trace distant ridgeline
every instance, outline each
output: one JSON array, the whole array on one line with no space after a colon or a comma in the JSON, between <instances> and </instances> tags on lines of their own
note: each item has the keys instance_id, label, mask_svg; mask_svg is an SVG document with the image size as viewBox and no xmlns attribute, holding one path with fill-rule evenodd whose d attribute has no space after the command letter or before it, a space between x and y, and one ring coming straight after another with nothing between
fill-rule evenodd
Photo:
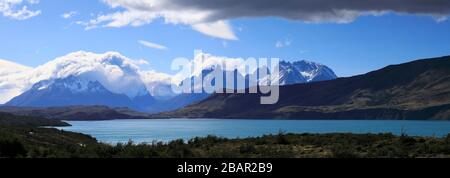
<instances>
[{"instance_id":1,"label":"distant ridgeline","mask_svg":"<svg viewBox=\"0 0 450 178\"><path fill-rule=\"evenodd\" d=\"M0 112L0 127L4 126L13 127L30 127L51 126L70 126L70 125L64 122L57 120L49 119L41 117L35 117L19 116L8 113Z\"/></svg>"},{"instance_id":2,"label":"distant ridgeline","mask_svg":"<svg viewBox=\"0 0 450 178\"><path fill-rule=\"evenodd\" d=\"M273 105L259 105L260 94L215 94L200 102L175 111L153 115L153 117L179 117L202 118L262 118L309 119L441 119L450 120L450 56L445 57L419 60L398 65L393 65L362 75L345 78L339 78L334 80L282 86L280 90L280 99L278 103Z\"/></svg>"},{"instance_id":3,"label":"distant ridgeline","mask_svg":"<svg viewBox=\"0 0 450 178\"><path fill-rule=\"evenodd\" d=\"M127 108L112 108L105 106L70 106L48 107L26 107L4 106L0 106L0 112L8 113L13 114L19 116L27 116L31 117L44 118L54 120L100 120L123 119L149 119L150 117L148 113L139 112L131 110Z\"/></svg>"}]
</instances>

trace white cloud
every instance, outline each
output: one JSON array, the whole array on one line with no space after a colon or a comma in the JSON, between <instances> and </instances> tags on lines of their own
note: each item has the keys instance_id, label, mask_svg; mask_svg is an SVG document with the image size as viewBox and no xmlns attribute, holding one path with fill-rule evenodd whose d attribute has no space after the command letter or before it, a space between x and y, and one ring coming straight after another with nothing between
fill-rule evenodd
<instances>
[{"instance_id":1,"label":"white cloud","mask_svg":"<svg viewBox=\"0 0 450 178\"><path fill-rule=\"evenodd\" d=\"M141 60L132 60L116 52L107 52L102 54L98 54L89 52L79 51L55 59L43 65L39 66L34 69L9 62L2 62L0 68L0 90L2 94L0 98L0 103L4 103L16 96L29 89L34 84L43 80L50 80L75 76L91 81L98 81L109 90L115 93L125 94L131 98L147 93L147 89L144 80L147 81L153 76L157 76L151 82L156 82L161 75L155 72L151 73L146 73L145 71L141 71L138 64L144 64L148 62ZM12 70L8 71L13 65L17 70ZM145 77L142 76L145 72Z\"/></svg>"},{"instance_id":2,"label":"white cloud","mask_svg":"<svg viewBox=\"0 0 450 178\"><path fill-rule=\"evenodd\" d=\"M77 51L57 58L35 68L32 68L4 60L0 60L0 103L4 103L26 91L35 84L43 80L49 80L60 79L72 76L76 76L85 81L98 81L110 91L116 93L125 94L131 98L148 93L159 96L170 96L174 94L170 89L170 85L179 83L186 78L201 76L203 70L216 68L214 67L227 65L226 71L230 72L236 69L242 74L246 74L246 67L244 58L234 58L222 56L216 56L202 52L197 52L187 65L195 67L193 72L188 74L182 73L183 74L170 75L153 71L141 70L140 65L145 65L149 63L144 60L136 60L128 58L116 52L108 52L100 54L82 51Z\"/></svg>"},{"instance_id":3,"label":"white cloud","mask_svg":"<svg viewBox=\"0 0 450 178\"><path fill-rule=\"evenodd\" d=\"M5 60L0 59L0 76L6 76L8 75L20 73L32 70L32 68L30 67L19 64Z\"/></svg>"},{"instance_id":4,"label":"white cloud","mask_svg":"<svg viewBox=\"0 0 450 178\"><path fill-rule=\"evenodd\" d=\"M208 23L204 23L196 24L192 26L193 28L194 29L202 33L210 36L228 40L236 40L238 39L232 30L229 24L225 21L216 21L218 22Z\"/></svg>"},{"instance_id":5,"label":"white cloud","mask_svg":"<svg viewBox=\"0 0 450 178\"><path fill-rule=\"evenodd\" d=\"M148 84L153 83L163 83L170 84L171 78L172 76L168 74L162 73L157 72L152 70L153 71L140 71L141 78L144 82L144 83Z\"/></svg>"},{"instance_id":6,"label":"white cloud","mask_svg":"<svg viewBox=\"0 0 450 178\"><path fill-rule=\"evenodd\" d=\"M300 54L304 54L309 52L309 50L299 50L299 52Z\"/></svg>"},{"instance_id":7,"label":"white cloud","mask_svg":"<svg viewBox=\"0 0 450 178\"><path fill-rule=\"evenodd\" d=\"M169 49L165 46L160 44L158 44L151 42L143 40L141 40L137 42L144 46L150 48L161 50L165 50Z\"/></svg>"},{"instance_id":8,"label":"white cloud","mask_svg":"<svg viewBox=\"0 0 450 178\"><path fill-rule=\"evenodd\" d=\"M147 60L141 59L137 59L139 60L132 60L131 62L136 65L140 66L141 65L149 65L149 62Z\"/></svg>"},{"instance_id":9,"label":"white cloud","mask_svg":"<svg viewBox=\"0 0 450 178\"><path fill-rule=\"evenodd\" d=\"M3 103L7 101L13 97L18 95L22 93L23 91L24 85L23 87L23 82L16 82L17 80L21 80L20 76L24 75L32 70L32 68L31 67L25 66L5 60L0 60L0 94L1 92L0 99L0 103Z\"/></svg>"},{"instance_id":10,"label":"white cloud","mask_svg":"<svg viewBox=\"0 0 450 178\"><path fill-rule=\"evenodd\" d=\"M222 41L222 45L224 48L228 48L228 46L229 46L227 41Z\"/></svg>"},{"instance_id":11,"label":"white cloud","mask_svg":"<svg viewBox=\"0 0 450 178\"><path fill-rule=\"evenodd\" d=\"M0 0L0 13L4 16L12 19L21 20L25 20L36 16L42 13L40 10L29 10L27 5L23 5L26 4L31 5L38 4L40 0Z\"/></svg>"},{"instance_id":12,"label":"white cloud","mask_svg":"<svg viewBox=\"0 0 450 178\"><path fill-rule=\"evenodd\" d=\"M139 74L141 75L141 79L145 84L147 89L152 96L173 96L176 94L171 90L172 80L172 76L167 74L161 73L154 71L143 71Z\"/></svg>"},{"instance_id":13,"label":"white cloud","mask_svg":"<svg viewBox=\"0 0 450 178\"><path fill-rule=\"evenodd\" d=\"M74 17L73 16L77 14L77 12L75 11L72 11L65 13L61 15L62 18L67 19Z\"/></svg>"},{"instance_id":14,"label":"white cloud","mask_svg":"<svg viewBox=\"0 0 450 178\"><path fill-rule=\"evenodd\" d=\"M275 45L276 48L281 48L286 47L291 45L292 41L292 40L287 38L283 40L278 40Z\"/></svg>"},{"instance_id":15,"label":"white cloud","mask_svg":"<svg viewBox=\"0 0 450 178\"><path fill-rule=\"evenodd\" d=\"M278 17L291 20L301 21L309 23L350 23L359 17L368 15L379 16L389 12L400 14L425 15L429 16L440 17L438 20L444 19L450 15L450 1L446 0L392 0L379 2L379 0L361 0L357 2L354 0L341 0L337 1L323 0L283 0L283 4L275 0L168 0L100 0L112 8L112 12L101 15L91 20L78 23L85 26L87 30L100 27L112 27L139 26L151 23L156 19L163 19L165 23L187 25L204 34L217 38L228 40L236 40L238 39L228 22L231 19L245 18Z\"/></svg>"},{"instance_id":16,"label":"white cloud","mask_svg":"<svg viewBox=\"0 0 450 178\"><path fill-rule=\"evenodd\" d=\"M190 60L188 65L190 66L194 66L192 71L189 74L185 73L179 73L175 74L172 78L172 83L176 83L177 84L181 82L183 80L190 77L197 76L195 77L201 76L202 72L207 69L212 69L218 66L221 66L223 70L224 69L228 71L231 71L235 69L239 70L239 72L244 73L245 73L246 69L245 60L242 58L234 58L223 56L215 56L211 54L202 52L203 51L198 51L194 56L194 58ZM224 63L227 68L224 68Z\"/></svg>"},{"instance_id":17,"label":"white cloud","mask_svg":"<svg viewBox=\"0 0 450 178\"><path fill-rule=\"evenodd\" d=\"M108 5L114 9L119 9L114 12L108 14L100 15L95 18L88 21L81 21L76 23L85 26L85 29L88 30L100 27L115 27L115 28L127 26L132 26L136 27L151 23L158 18L163 18L166 24L176 24L189 25L195 30L209 36L227 40L237 40L237 38L228 22L224 20L211 21L207 20L212 12L206 11L199 11L194 9L170 8L170 3L162 1L146 0L102 0Z\"/></svg>"},{"instance_id":18,"label":"white cloud","mask_svg":"<svg viewBox=\"0 0 450 178\"><path fill-rule=\"evenodd\" d=\"M435 21L438 23L440 23L448 20L449 18L449 16L434 16Z\"/></svg>"}]
</instances>

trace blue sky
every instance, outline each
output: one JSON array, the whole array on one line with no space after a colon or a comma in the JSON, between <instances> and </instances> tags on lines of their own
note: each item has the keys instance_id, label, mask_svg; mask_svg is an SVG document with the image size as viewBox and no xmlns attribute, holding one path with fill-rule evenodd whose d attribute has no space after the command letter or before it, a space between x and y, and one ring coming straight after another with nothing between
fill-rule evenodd
<instances>
[{"instance_id":1,"label":"blue sky","mask_svg":"<svg viewBox=\"0 0 450 178\"><path fill-rule=\"evenodd\" d=\"M149 64L141 67L145 69L153 69L160 72L175 73L169 69L172 59L179 57L193 58L194 50L199 49L216 56L239 57L277 57L283 60L291 61L304 59L322 63L329 66L340 76L348 76L364 73L391 64L403 63L415 59L450 55L450 20L438 21L429 15L401 14L391 12L380 15L362 15L349 22L344 23L326 22L314 23L280 17L243 17L226 19L233 33L239 39L233 40L203 33L193 29L190 24L176 23L167 23L167 18L155 18L150 22L137 26L125 25L117 28L102 27L86 30L86 25L77 24L77 22L87 22L103 14L107 14L125 10L129 7L112 8L110 4L97 0L61 1L42 0L37 3L27 4L30 10L40 10L40 14L23 20L19 20L0 14L0 58L9 60L29 66L36 66L75 51L82 50L99 53L110 51L117 51L130 58L147 60ZM165 50L149 48L138 43L142 40L166 46ZM65 19L61 15L72 11L76 12L71 18ZM16 8L20 8L23 4L18 4ZM277 43L283 44L277 47Z\"/></svg>"}]
</instances>

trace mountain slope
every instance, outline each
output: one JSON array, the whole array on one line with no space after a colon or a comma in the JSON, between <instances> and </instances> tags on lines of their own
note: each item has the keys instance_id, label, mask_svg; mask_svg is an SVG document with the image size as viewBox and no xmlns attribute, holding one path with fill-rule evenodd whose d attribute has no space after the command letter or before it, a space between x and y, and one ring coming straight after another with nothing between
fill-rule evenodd
<instances>
[{"instance_id":1,"label":"mountain slope","mask_svg":"<svg viewBox=\"0 0 450 178\"><path fill-rule=\"evenodd\" d=\"M162 112L166 111L170 111L185 107L185 106L196 103L209 97L210 95L211 94L203 93L188 93L184 94L181 94L174 97L168 100L166 100L158 101L158 103L154 105L154 108L159 111Z\"/></svg>"},{"instance_id":2,"label":"mountain slope","mask_svg":"<svg viewBox=\"0 0 450 178\"><path fill-rule=\"evenodd\" d=\"M273 105L259 105L261 94L216 94L201 102L176 111L155 115L157 117L209 117L232 118L282 118L305 119L450 119L450 56L420 60L398 65L394 65L366 74L353 77L303 84L280 86L280 99L278 103Z\"/></svg>"}]
</instances>

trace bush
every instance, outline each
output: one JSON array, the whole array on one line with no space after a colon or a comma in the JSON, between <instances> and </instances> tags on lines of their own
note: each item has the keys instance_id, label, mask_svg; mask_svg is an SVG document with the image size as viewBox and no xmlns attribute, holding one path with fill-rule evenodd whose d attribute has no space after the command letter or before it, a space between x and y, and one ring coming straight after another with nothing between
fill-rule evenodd
<instances>
[{"instance_id":1,"label":"bush","mask_svg":"<svg viewBox=\"0 0 450 178\"><path fill-rule=\"evenodd\" d=\"M349 146L345 146L341 144L337 144L337 145L332 146L331 151L333 155L333 157L338 158L355 158L359 157L355 150L353 149Z\"/></svg>"},{"instance_id":2,"label":"bush","mask_svg":"<svg viewBox=\"0 0 450 178\"><path fill-rule=\"evenodd\" d=\"M286 136L286 134L284 132L280 131L276 137L276 143L279 144L286 145L290 144L290 142Z\"/></svg>"},{"instance_id":3,"label":"bush","mask_svg":"<svg viewBox=\"0 0 450 178\"><path fill-rule=\"evenodd\" d=\"M17 157L23 157L25 156L27 152L25 148L22 143L17 140L13 139L15 140L0 140L0 157L14 158Z\"/></svg>"},{"instance_id":4,"label":"bush","mask_svg":"<svg viewBox=\"0 0 450 178\"><path fill-rule=\"evenodd\" d=\"M286 134L281 131L277 134L243 139L229 139L213 136L199 137L186 141L181 139L172 141L167 143L154 141L150 144L138 144L131 142L112 145L100 143L91 137L80 134L59 131L55 129L39 128L18 128L0 127L0 157L11 157L50 158L54 157L67 158L75 157L92 158L181 158L189 157L206 158L286 158L309 157L333 157L340 158L373 157L450 157L450 134L443 138L420 137L410 137L405 134L398 136L390 134L350 134L346 133L314 134Z\"/></svg>"},{"instance_id":5,"label":"bush","mask_svg":"<svg viewBox=\"0 0 450 178\"><path fill-rule=\"evenodd\" d=\"M407 146L411 146L416 144L416 140L412 137L402 135L401 137L400 135L400 142L403 144Z\"/></svg>"},{"instance_id":6,"label":"bush","mask_svg":"<svg viewBox=\"0 0 450 178\"><path fill-rule=\"evenodd\" d=\"M256 151L256 149L254 145L250 144L244 144L240 146L239 149L240 153L244 154L255 153Z\"/></svg>"}]
</instances>

